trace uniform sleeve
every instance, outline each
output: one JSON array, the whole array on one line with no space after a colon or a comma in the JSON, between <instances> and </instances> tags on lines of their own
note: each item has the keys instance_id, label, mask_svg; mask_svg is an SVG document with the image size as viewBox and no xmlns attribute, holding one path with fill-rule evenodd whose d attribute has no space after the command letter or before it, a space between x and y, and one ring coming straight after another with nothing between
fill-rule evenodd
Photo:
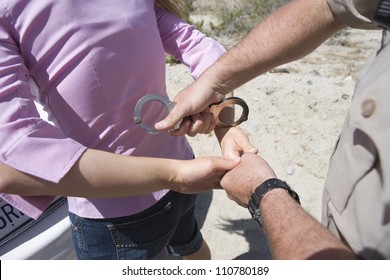
<instances>
[{"instance_id":1,"label":"uniform sleeve","mask_svg":"<svg viewBox=\"0 0 390 280\"><path fill-rule=\"evenodd\" d=\"M226 50L216 41L206 36L195 28L194 26L189 24L180 18L164 10L156 5L156 13L158 26L161 38L166 52L174 56L178 60L189 67L191 76L195 79L197 79L205 69L218 59Z\"/></svg>"},{"instance_id":2,"label":"uniform sleeve","mask_svg":"<svg viewBox=\"0 0 390 280\"><path fill-rule=\"evenodd\" d=\"M18 46L13 39L15 35L5 15L0 10L0 161L9 166L23 172L57 183L69 170L81 155L85 149L82 145L73 140L68 138L58 129L40 118L34 102L34 97L31 93L29 83L30 79L28 70L20 53ZM52 197L23 197L1 194L3 198L28 215L36 218L48 205L52 201Z\"/></svg>"},{"instance_id":3,"label":"uniform sleeve","mask_svg":"<svg viewBox=\"0 0 390 280\"><path fill-rule=\"evenodd\" d=\"M354 28L365 29L376 29L379 27L373 23L373 19L377 8L379 4L379 0L327 0L328 3L332 11L339 19L350 27Z\"/></svg>"}]
</instances>

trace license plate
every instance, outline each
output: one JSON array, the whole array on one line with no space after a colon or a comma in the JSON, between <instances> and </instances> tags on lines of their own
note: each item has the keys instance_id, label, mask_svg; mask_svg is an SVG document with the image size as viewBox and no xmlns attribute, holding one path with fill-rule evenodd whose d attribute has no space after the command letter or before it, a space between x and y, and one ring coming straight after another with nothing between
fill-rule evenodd
<instances>
[{"instance_id":1,"label":"license plate","mask_svg":"<svg viewBox=\"0 0 390 280\"><path fill-rule=\"evenodd\" d=\"M0 245L2 244L12 236L17 234L20 229L24 228L28 224L33 222L34 220L28 216L24 214L8 203L2 199L0 199Z\"/></svg>"}]
</instances>

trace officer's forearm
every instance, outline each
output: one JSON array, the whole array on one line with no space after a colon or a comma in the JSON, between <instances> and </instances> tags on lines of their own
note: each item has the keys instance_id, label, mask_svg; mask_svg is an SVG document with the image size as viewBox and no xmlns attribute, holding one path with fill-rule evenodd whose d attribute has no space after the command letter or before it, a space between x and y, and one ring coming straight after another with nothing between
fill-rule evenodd
<instances>
[{"instance_id":1,"label":"officer's forearm","mask_svg":"<svg viewBox=\"0 0 390 280\"><path fill-rule=\"evenodd\" d=\"M272 253L273 259L358 259L358 256L349 249L328 230L311 216L297 203L296 203L286 191L282 189L275 189L266 193L260 205L264 227Z\"/></svg>"},{"instance_id":2,"label":"officer's forearm","mask_svg":"<svg viewBox=\"0 0 390 280\"><path fill-rule=\"evenodd\" d=\"M224 55L202 75L205 83L215 87L216 92L225 93L235 89L235 88L275 67L300 58L310 53L334 33L345 26L334 17L326 1L327 0L295 0L282 7L272 14L249 33L250 34Z\"/></svg>"}]
</instances>

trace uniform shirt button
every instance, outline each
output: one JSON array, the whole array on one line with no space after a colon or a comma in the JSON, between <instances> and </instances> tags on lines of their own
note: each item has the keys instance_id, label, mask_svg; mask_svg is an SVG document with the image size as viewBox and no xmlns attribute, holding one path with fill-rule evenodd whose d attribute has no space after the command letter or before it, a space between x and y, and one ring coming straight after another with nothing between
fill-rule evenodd
<instances>
[{"instance_id":1,"label":"uniform shirt button","mask_svg":"<svg viewBox=\"0 0 390 280\"><path fill-rule=\"evenodd\" d=\"M362 113L363 117L367 118L371 116L374 112L376 107L376 105L375 101L371 99L366 99L362 104Z\"/></svg>"}]
</instances>

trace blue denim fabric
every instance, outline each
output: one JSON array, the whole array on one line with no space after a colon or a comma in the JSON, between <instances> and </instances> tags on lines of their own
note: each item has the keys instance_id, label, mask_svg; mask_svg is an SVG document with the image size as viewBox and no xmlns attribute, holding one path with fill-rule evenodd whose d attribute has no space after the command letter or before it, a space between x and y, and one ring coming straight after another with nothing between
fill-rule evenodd
<instances>
[{"instance_id":1,"label":"blue denim fabric","mask_svg":"<svg viewBox=\"0 0 390 280\"><path fill-rule=\"evenodd\" d=\"M70 220L72 225L72 237L78 259L117 259L122 260L151 259L165 248L170 255L183 256L191 254L197 251L202 246L203 239L196 222L194 214L196 196L180 194L171 191L157 203L151 207L141 212L131 216L108 219L89 219L80 217L72 213L69 213Z\"/></svg>"}]
</instances>

